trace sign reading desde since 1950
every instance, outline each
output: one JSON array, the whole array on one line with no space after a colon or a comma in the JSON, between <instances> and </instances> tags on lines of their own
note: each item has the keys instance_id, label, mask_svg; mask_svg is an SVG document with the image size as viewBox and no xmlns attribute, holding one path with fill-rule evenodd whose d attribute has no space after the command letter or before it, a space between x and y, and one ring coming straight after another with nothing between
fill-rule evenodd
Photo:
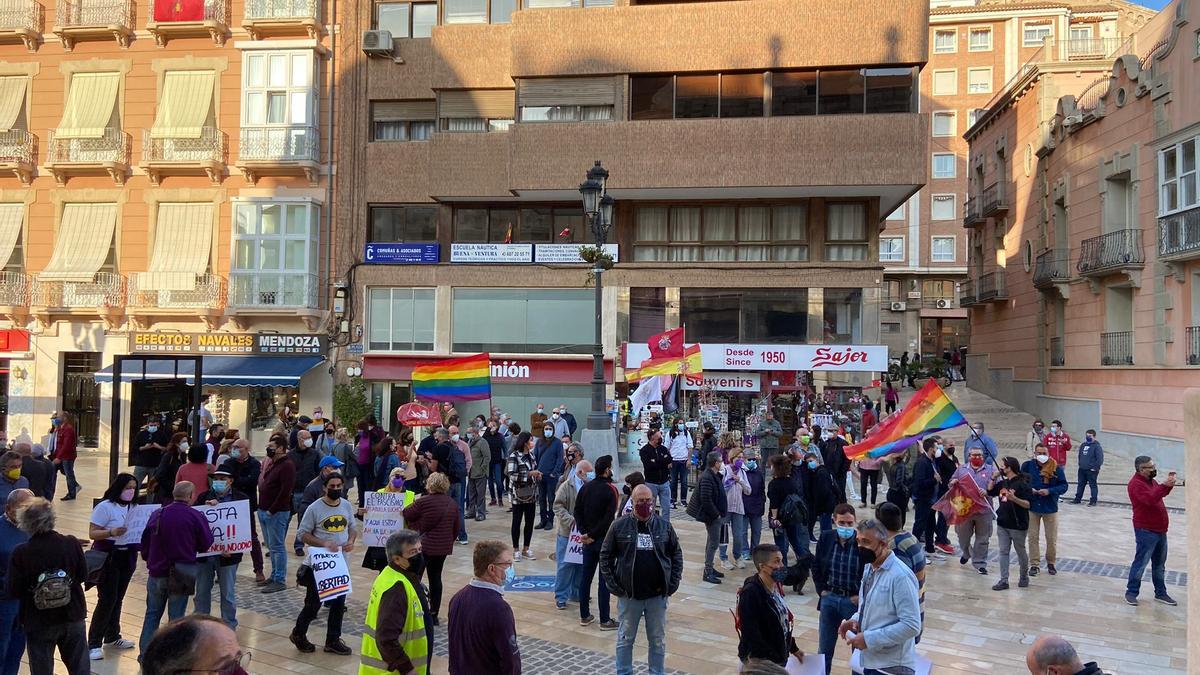
<instances>
[{"instance_id":1,"label":"sign reading desde since 1950","mask_svg":"<svg viewBox=\"0 0 1200 675\"><path fill-rule=\"evenodd\" d=\"M451 248L451 263L482 263L527 264L533 262L533 244L475 243L452 243Z\"/></svg>"},{"instance_id":2,"label":"sign reading desde since 1950","mask_svg":"<svg viewBox=\"0 0 1200 675\"><path fill-rule=\"evenodd\" d=\"M210 355L269 355L274 356L325 355L328 351L328 339L324 335L261 333L185 333L136 331L129 334L131 353L193 354Z\"/></svg>"},{"instance_id":3,"label":"sign reading desde since 1950","mask_svg":"<svg viewBox=\"0 0 1200 675\"><path fill-rule=\"evenodd\" d=\"M729 344L701 343L702 371L829 371L852 372L883 372L887 370L888 347L881 345L764 344ZM643 343L629 343L626 348L626 368L637 368L641 361L649 357L649 348Z\"/></svg>"}]
</instances>

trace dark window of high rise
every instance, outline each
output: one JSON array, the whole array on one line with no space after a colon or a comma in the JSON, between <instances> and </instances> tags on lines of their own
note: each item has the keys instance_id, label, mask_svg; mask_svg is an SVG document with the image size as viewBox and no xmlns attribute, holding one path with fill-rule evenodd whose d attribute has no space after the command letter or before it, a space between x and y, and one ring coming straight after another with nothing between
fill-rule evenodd
<instances>
[{"instance_id":1,"label":"dark window of high rise","mask_svg":"<svg viewBox=\"0 0 1200 675\"><path fill-rule=\"evenodd\" d=\"M674 118L674 77L668 76L646 76L632 77L630 82L631 98L630 119L635 120L670 119Z\"/></svg>"}]
</instances>

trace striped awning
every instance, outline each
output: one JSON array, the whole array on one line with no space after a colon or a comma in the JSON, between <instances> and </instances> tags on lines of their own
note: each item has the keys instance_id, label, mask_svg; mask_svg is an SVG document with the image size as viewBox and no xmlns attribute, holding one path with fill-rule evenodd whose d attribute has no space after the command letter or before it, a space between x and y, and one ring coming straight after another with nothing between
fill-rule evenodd
<instances>
[{"instance_id":1,"label":"striped awning","mask_svg":"<svg viewBox=\"0 0 1200 675\"><path fill-rule=\"evenodd\" d=\"M167 71L164 76L163 88L155 119L150 132L151 138L200 138L204 126L209 122L213 101L215 75L214 71Z\"/></svg>"},{"instance_id":2,"label":"striped awning","mask_svg":"<svg viewBox=\"0 0 1200 675\"><path fill-rule=\"evenodd\" d=\"M106 260L112 245L118 208L116 203L72 203L64 205L62 217L56 236L51 260L38 276L39 280L91 282Z\"/></svg>"},{"instance_id":3,"label":"striped awning","mask_svg":"<svg viewBox=\"0 0 1200 675\"><path fill-rule=\"evenodd\" d=\"M67 101L59 126L55 132L57 138L102 138L113 116L121 77L119 72L88 72L71 75Z\"/></svg>"},{"instance_id":4,"label":"striped awning","mask_svg":"<svg viewBox=\"0 0 1200 675\"><path fill-rule=\"evenodd\" d=\"M145 288L161 290L191 290L195 288L196 276L207 273L211 256L214 206L211 202L192 203L159 203L158 208L154 244L148 273L142 277Z\"/></svg>"}]
</instances>

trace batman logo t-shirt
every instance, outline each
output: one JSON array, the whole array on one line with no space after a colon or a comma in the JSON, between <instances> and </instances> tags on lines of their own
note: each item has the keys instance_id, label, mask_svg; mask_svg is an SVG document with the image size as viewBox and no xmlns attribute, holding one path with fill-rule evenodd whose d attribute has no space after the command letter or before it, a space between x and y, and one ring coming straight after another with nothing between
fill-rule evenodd
<instances>
[{"instance_id":1,"label":"batman logo t-shirt","mask_svg":"<svg viewBox=\"0 0 1200 675\"><path fill-rule=\"evenodd\" d=\"M359 527L358 522L354 517L354 507L347 499L341 499L337 506L330 506L323 499L319 499L307 508L301 520L300 532L306 532L325 542L343 546L348 540L351 529Z\"/></svg>"}]
</instances>

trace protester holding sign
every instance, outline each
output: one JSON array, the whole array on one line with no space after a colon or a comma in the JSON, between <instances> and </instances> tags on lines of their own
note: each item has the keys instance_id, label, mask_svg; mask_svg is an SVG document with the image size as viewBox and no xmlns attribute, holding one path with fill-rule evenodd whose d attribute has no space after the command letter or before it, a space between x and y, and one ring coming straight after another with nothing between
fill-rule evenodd
<instances>
[{"instance_id":1,"label":"protester holding sign","mask_svg":"<svg viewBox=\"0 0 1200 675\"><path fill-rule=\"evenodd\" d=\"M243 553L226 552L199 558L197 568L197 584L194 602L195 614L211 614L211 591L215 575L220 591L220 604L221 618L230 629L236 630L238 623L236 617L236 575L238 566L242 559ZM211 506L236 502L246 502L246 529L249 529L249 503L248 496L232 487L232 474L223 467L212 473L211 489L203 493L198 500L200 504ZM220 528L221 533L225 534L225 528ZM211 526L213 520L206 518Z\"/></svg>"},{"instance_id":2,"label":"protester holding sign","mask_svg":"<svg viewBox=\"0 0 1200 675\"><path fill-rule=\"evenodd\" d=\"M556 571L555 600L557 609L565 611L568 599L577 601L579 585L582 574L582 537L575 526L574 509L579 490L595 476L591 463L586 460L579 460L575 465L573 473L566 477L556 492L553 506L556 522Z\"/></svg>"},{"instance_id":3,"label":"protester holding sign","mask_svg":"<svg viewBox=\"0 0 1200 675\"><path fill-rule=\"evenodd\" d=\"M361 566L377 571L382 571L388 563L385 551L385 546L389 536L396 531L404 528L403 510L412 503L415 497L414 493L406 488L406 480L403 468L397 468L392 470L384 488L366 494L366 507L358 511L363 517L363 541L368 547Z\"/></svg>"},{"instance_id":4,"label":"protester holding sign","mask_svg":"<svg viewBox=\"0 0 1200 675\"><path fill-rule=\"evenodd\" d=\"M315 549L324 549L330 553L351 552L359 533L354 507L343 496L344 481L339 473L324 476L325 496L308 507L301 519L298 535L303 543ZM298 583L306 589L304 606L289 638L301 653L313 653L316 647L307 639L307 630L317 615L323 602L321 598L310 558L309 563L302 566L298 574ZM329 609L325 652L348 656L352 650L341 640L342 624L345 611L346 595L341 595L325 602Z\"/></svg>"},{"instance_id":5,"label":"protester holding sign","mask_svg":"<svg viewBox=\"0 0 1200 675\"><path fill-rule=\"evenodd\" d=\"M421 535L422 547L426 568L428 572L430 625L437 626L443 592L442 573L446 558L453 553L454 543L460 532L459 503L449 495L450 483L446 473L432 473L426 482L426 494L403 510L404 524Z\"/></svg>"},{"instance_id":6,"label":"protester holding sign","mask_svg":"<svg viewBox=\"0 0 1200 675\"><path fill-rule=\"evenodd\" d=\"M92 541L92 552L87 553L90 558L104 557L97 589L98 595L88 632L88 644L91 660L104 659L102 645L122 650L133 648L136 644L120 635L120 621L123 599L137 564L138 545L129 543L119 543L118 539L127 533L127 524L138 497L138 479L129 473L120 473L104 494L100 503L96 505L89 520L89 537Z\"/></svg>"}]
</instances>

